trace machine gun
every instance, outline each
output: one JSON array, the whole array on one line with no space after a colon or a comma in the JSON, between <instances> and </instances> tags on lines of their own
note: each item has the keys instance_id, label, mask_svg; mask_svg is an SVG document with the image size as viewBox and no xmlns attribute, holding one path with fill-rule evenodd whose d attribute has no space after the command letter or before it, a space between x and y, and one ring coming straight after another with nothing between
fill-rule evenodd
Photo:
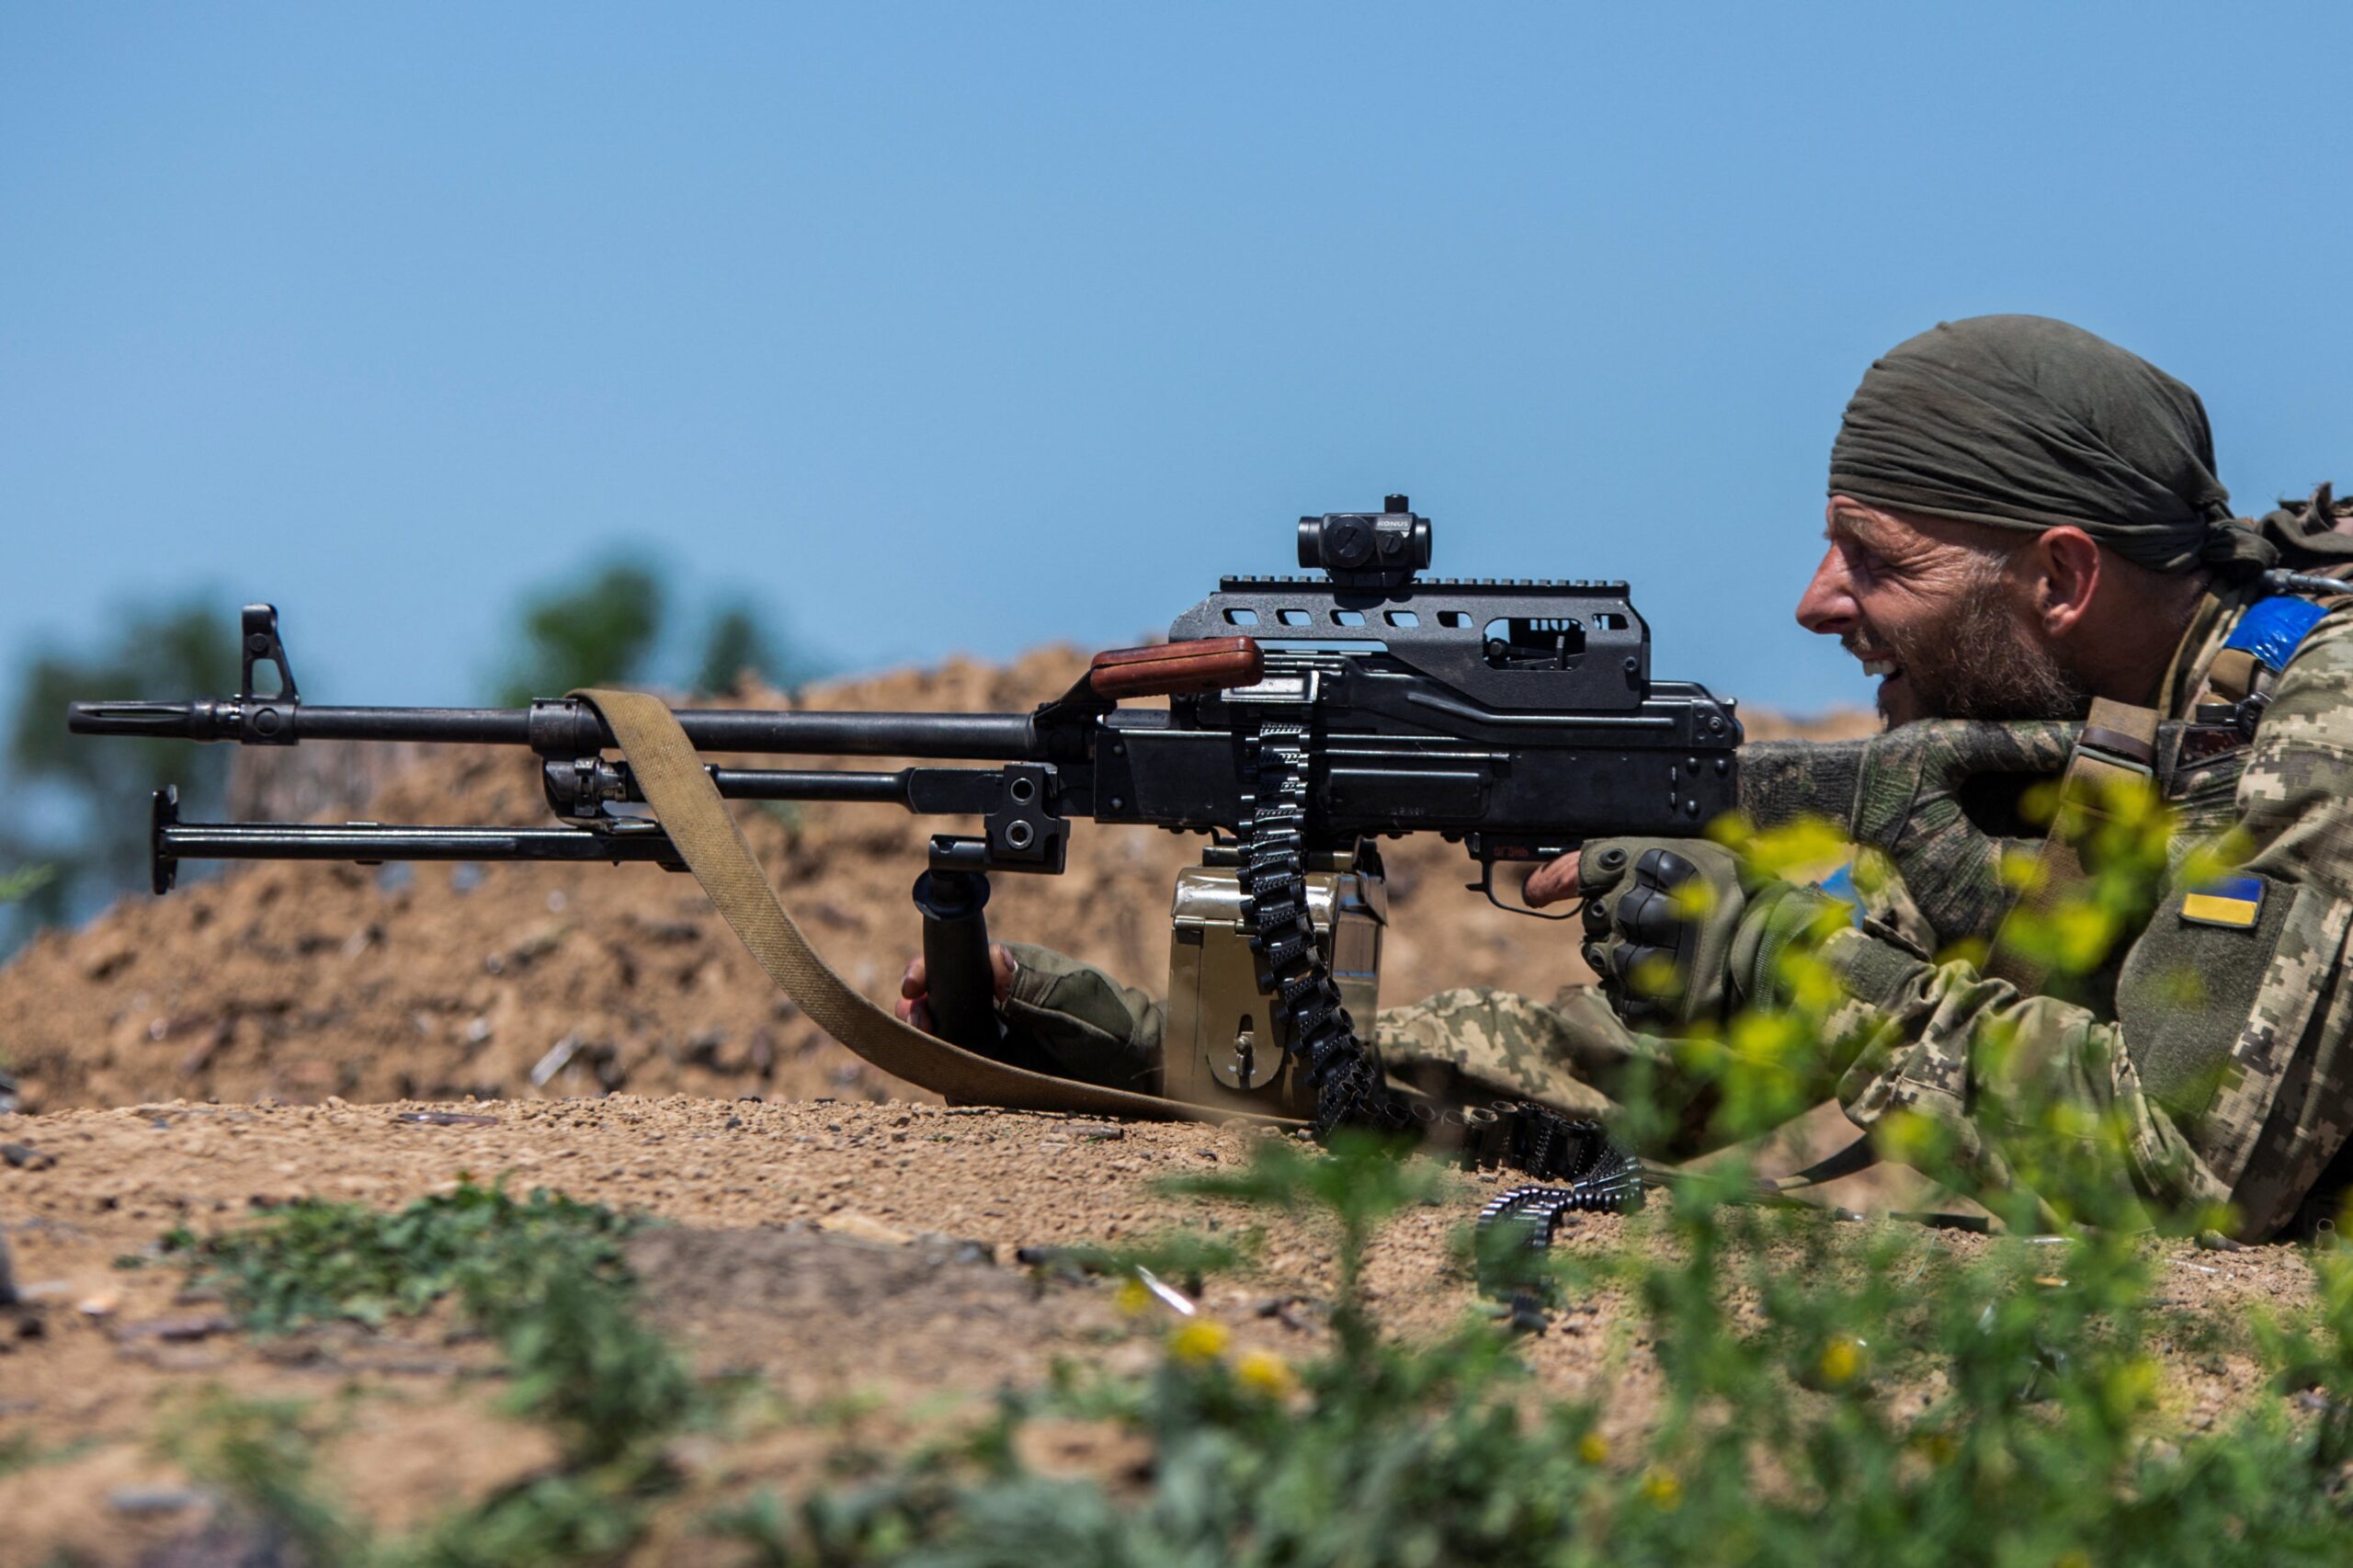
<instances>
[{"instance_id":1,"label":"machine gun","mask_svg":"<svg viewBox=\"0 0 2353 1568\"><path fill-rule=\"evenodd\" d=\"M1733 706L1693 684L1652 679L1649 633L1621 583L1420 578L1431 557L1431 525L1393 494L1381 511L1301 518L1297 560L1320 575L1232 577L1171 625L1166 644L1103 653L1072 688L1025 714L677 710L675 727L698 753L950 759L972 766L827 772L704 765L720 798L891 803L922 814L979 818L979 832L937 834L916 891L939 1032L966 1050L1035 1070L1003 1032L992 1002L983 912L991 872L1060 872L1073 818L1210 835L1211 846L1176 889L1162 1089L1190 1104L1334 1117L1379 1095L1350 1018L1372 1014L1386 906L1375 839L1427 831L1464 844L1491 902L1497 862L1545 860L1593 836L1689 834L1737 804ZM219 700L74 702L73 732L290 746L307 740L427 741L523 746L537 754L555 827L182 823L169 789L153 803L153 887L166 892L182 861L213 859L650 861L677 870L688 864L671 827L632 807L648 794L606 710L580 693L508 710L324 706L301 699L272 606L244 608L240 691ZM1166 698L1165 709L1119 706L1138 698Z\"/></svg>"}]
</instances>

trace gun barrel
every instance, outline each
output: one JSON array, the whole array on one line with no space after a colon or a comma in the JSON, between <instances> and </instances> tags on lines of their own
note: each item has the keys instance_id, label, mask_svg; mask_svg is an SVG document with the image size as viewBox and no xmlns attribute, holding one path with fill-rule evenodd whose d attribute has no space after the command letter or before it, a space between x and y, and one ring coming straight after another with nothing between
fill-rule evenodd
<instances>
[{"instance_id":1,"label":"gun barrel","mask_svg":"<svg viewBox=\"0 0 2353 1568\"><path fill-rule=\"evenodd\" d=\"M614 744L610 731L588 704L572 699L541 702L528 709L341 707L242 698L226 701L83 701L68 704L68 727L74 733L208 741L244 740L282 744L304 740L406 741L527 745L551 756L591 754ZM1006 761L1031 760L1040 751L1036 724L1029 714L969 714L904 712L807 712L743 710L687 710L676 714L684 732L699 749L752 754L909 756Z\"/></svg>"},{"instance_id":2,"label":"gun barrel","mask_svg":"<svg viewBox=\"0 0 2353 1568\"><path fill-rule=\"evenodd\" d=\"M204 742L263 739L274 744L301 740L430 741L483 744L532 744L532 710L381 708L333 707L284 702L268 699L244 699L223 701L101 700L70 702L67 713L68 730L76 734L134 736Z\"/></svg>"},{"instance_id":3,"label":"gun barrel","mask_svg":"<svg viewBox=\"0 0 2353 1568\"><path fill-rule=\"evenodd\" d=\"M68 729L77 734L135 736L191 740L207 740L233 737L214 733L210 703L133 700L74 701L68 703Z\"/></svg>"},{"instance_id":4,"label":"gun barrel","mask_svg":"<svg viewBox=\"0 0 2353 1568\"><path fill-rule=\"evenodd\" d=\"M674 860L677 858L667 836L659 833L608 835L579 830L371 824L216 824L174 823L157 827L153 846L159 860L269 858L371 863L394 860L445 861L621 861Z\"/></svg>"},{"instance_id":5,"label":"gun barrel","mask_svg":"<svg viewBox=\"0 0 2353 1568\"><path fill-rule=\"evenodd\" d=\"M722 796L727 799L792 802L848 801L890 803L911 807L910 769L891 772L746 770L713 767L708 769ZM632 787L628 798L640 801L642 794Z\"/></svg>"}]
</instances>

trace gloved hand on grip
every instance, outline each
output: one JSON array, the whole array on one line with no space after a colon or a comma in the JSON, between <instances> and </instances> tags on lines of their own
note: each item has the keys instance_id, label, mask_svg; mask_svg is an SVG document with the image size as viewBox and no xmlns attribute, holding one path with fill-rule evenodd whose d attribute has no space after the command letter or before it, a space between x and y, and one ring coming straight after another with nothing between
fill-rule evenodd
<instances>
[{"instance_id":1,"label":"gloved hand on grip","mask_svg":"<svg viewBox=\"0 0 2353 1568\"><path fill-rule=\"evenodd\" d=\"M1618 1015L1632 1027L1660 1028L1723 1022L1743 1006L1783 1005L1789 997L1781 959L1791 946L1847 924L1852 906L1830 894L1756 871L1729 848L1704 839L1629 840L1589 843L1579 857L1578 876L1587 940L1583 951Z\"/></svg>"},{"instance_id":2,"label":"gloved hand on grip","mask_svg":"<svg viewBox=\"0 0 2353 1568\"><path fill-rule=\"evenodd\" d=\"M1156 1093L1165 1009L1142 992L1121 984L1105 972L1053 950L1028 944L998 942L990 945L997 1008L1011 1039L1045 1055L1049 1070L1078 1081ZM925 960L919 956L908 962L895 1012L902 1020L933 1033Z\"/></svg>"},{"instance_id":3,"label":"gloved hand on grip","mask_svg":"<svg viewBox=\"0 0 2353 1568\"><path fill-rule=\"evenodd\" d=\"M1620 1017L1637 1028L1685 1025L1721 1014L1727 957L1745 903L1735 856L1706 840L1610 840L1584 846L1577 865L1586 942L1583 953Z\"/></svg>"}]
</instances>

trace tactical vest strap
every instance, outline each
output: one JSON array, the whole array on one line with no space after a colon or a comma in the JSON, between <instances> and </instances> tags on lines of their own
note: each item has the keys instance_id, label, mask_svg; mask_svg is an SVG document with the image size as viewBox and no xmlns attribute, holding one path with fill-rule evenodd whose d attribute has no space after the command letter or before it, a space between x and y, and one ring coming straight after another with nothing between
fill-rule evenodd
<instances>
[{"instance_id":1,"label":"tactical vest strap","mask_svg":"<svg viewBox=\"0 0 2353 1568\"><path fill-rule=\"evenodd\" d=\"M776 984L828 1034L880 1070L961 1104L1165 1119L1248 1119L1279 1126L1300 1126L1298 1122L1193 1106L1154 1096L1090 1085L1008 1065L956 1046L901 1022L849 985L818 955L785 908L666 703L650 695L608 689L575 691L604 717L654 814L716 908Z\"/></svg>"},{"instance_id":2,"label":"tactical vest strap","mask_svg":"<svg viewBox=\"0 0 2353 1568\"><path fill-rule=\"evenodd\" d=\"M2082 848L2097 827L2111 819L2110 802L2115 790L2131 779L2145 784L2154 778L2159 715L2155 710L2097 698L2062 777L2057 812L2036 861L2031 880L1996 932L1984 973L2008 982L2023 994L2038 994L2049 978L2049 963L2021 951L2018 939L2020 925L2044 920L2088 881Z\"/></svg>"}]
</instances>

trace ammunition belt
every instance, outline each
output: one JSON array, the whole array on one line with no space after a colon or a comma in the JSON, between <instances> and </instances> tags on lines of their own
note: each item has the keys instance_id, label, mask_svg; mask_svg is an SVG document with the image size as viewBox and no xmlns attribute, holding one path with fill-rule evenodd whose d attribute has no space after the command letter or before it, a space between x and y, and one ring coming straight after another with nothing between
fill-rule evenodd
<instances>
[{"instance_id":1,"label":"ammunition belt","mask_svg":"<svg viewBox=\"0 0 2353 1568\"><path fill-rule=\"evenodd\" d=\"M1305 722L1261 721L1245 740L1244 771L1247 784L1239 832L1244 903L1259 989L1280 1006L1289 1025L1287 1049L1302 1062L1315 1096L1314 1133L1320 1141L1343 1126L1401 1133L1413 1128L1413 1114L1385 1083L1377 1053L1358 1036L1313 932L1305 881L1308 809L1312 766L1312 726Z\"/></svg>"},{"instance_id":2,"label":"ammunition belt","mask_svg":"<svg viewBox=\"0 0 2353 1568\"><path fill-rule=\"evenodd\" d=\"M1473 1227L1480 1241L1510 1228L1525 1232L1520 1244L1531 1251L1547 1250L1572 1213L1621 1211L1640 1205L1643 1187L1638 1163L1620 1155L1620 1169L1613 1176L1573 1181L1568 1186L1524 1185L1508 1188L1481 1209Z\"/></svg>"},{"instance_id":3,"label":"ammunition belt","mask_svg":"<svg viewBox=\"0 0 2353 1568\"><path fill-rule=\"evenodd\" d=\"M1506 1165L1546 1181L1566 1181L1598 1208L1639 1208L1643 1188L1639 1163L1610 1142L1597 1123L1574 1119L1529 1100L1505 1101L1456 1117L1400 1093L1389 1085L1377 1051L1357 1032L1313 928L1305 881L1314 737L1311 716L1303 710L1291 717L1263 716L1245 735L1244 777L1246 786L1238 830L1244 905L1260 991L1277 1001L1290 1025L1285 1048L1302 1062L1316 1099L1312 1128L1319 1142L1344 1127L1419 1138L1443 1122L1458 1129L1463 1162L1477 1166Z\"/></svg>"}]
</instances>

